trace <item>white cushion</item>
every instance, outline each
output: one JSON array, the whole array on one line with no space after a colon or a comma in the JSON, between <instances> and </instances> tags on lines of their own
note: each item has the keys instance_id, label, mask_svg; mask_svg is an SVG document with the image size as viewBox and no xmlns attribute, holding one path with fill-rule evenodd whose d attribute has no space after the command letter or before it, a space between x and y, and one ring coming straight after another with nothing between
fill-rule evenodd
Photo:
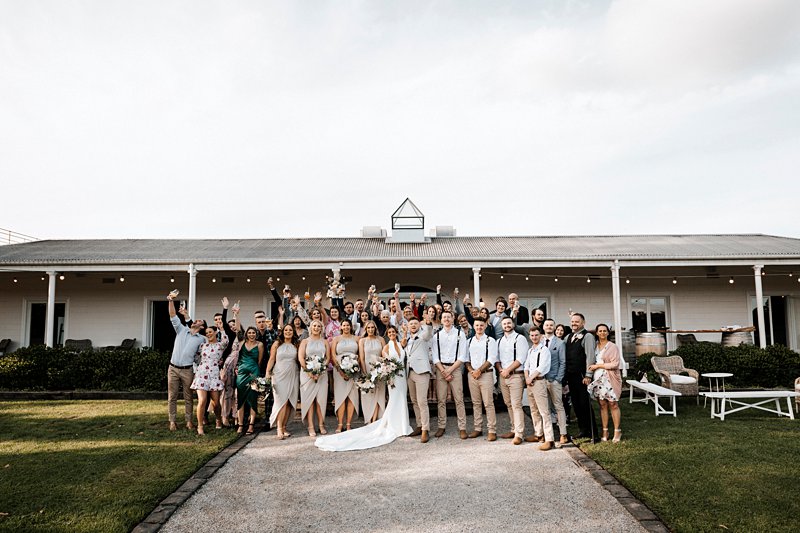
<instances>
[{"instance_id":1,"label":"white cushion","mask_svg":"<svg viewBox=\"0 0 800 533\"><path fill-rule=\"evenodd\" d=\"M673 384L695 384L696 380L693 377L681 375L670 375L670 379Z\"/></svg>"}]
</instances>

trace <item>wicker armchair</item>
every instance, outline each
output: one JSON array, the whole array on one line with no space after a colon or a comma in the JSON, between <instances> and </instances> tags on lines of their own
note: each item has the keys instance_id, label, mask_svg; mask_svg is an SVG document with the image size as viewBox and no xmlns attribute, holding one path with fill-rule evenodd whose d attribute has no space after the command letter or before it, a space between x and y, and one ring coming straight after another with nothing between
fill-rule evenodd
<instances>
[{"instance_id":1,"label":"wicker armchair","mask_svg":"<svg viewBox=\"0 0 800 533\"><path fill-rule=\"evenodd\" d=\"M687 396L698 396L699 403L699 373L695 370L685 368L681 356L669 356L667 357L652 357L651 361L654 369L661 379L663 386ZM683 373L689 374L687 376L681 374Z\"/></svg>"}]
</instances>

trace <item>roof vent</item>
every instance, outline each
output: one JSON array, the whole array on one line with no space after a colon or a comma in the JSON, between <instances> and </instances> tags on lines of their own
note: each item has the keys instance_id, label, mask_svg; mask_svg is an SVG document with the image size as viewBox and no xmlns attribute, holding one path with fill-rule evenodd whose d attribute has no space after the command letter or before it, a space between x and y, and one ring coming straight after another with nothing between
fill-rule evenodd
<instances>
[{"instance_id":1,"label":"roof vent","mask_svg":"<svg viewBox=\"0 0 800 533\"><path fill-rule=\"evenodd\" d=\"M387 235L387 230L378 226L364 226L361 231L361 238L385 238Z\"/></svg>"},{"instance_id":2,"label":"roof vent","mask_svg":"<svg viewBox=\"0 0 800 533\"><path fill-rule=\"evenodd\" d=\"M456 229L452 226L437 226L431 230L431 237L456 237Z\"/></svg>"},{"instance_id":3,"label":"roof vent","mask_svg":"<svg viewBox=\"0 0 800 533\"><path fill-rule=\"evenodd\" d=\"M424 232L424 215L410 199L406 198L405 200L392 215L392 233L391 237L386 239L386 243L423 243L430 242L430 239L425 237Z\"/></svg>"}]
</instances>

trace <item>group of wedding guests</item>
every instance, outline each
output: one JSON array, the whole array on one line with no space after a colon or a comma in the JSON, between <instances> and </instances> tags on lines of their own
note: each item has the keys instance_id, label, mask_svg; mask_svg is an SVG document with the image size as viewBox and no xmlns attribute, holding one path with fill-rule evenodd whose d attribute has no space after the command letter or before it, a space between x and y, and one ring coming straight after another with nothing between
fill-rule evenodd
<instances>
[{"instance_id":1,"label":"group of wedding guests","mask_svg":"<svg viewBox=\"0 0 800 533\"><path fill-rule=\"evenodd\" d=\"M322 306L322 293L293 295L287 285L280 295L269 278L268 287L279 308L277 325L261 310L254 312L255 325L242 330L237 303L228 321L228 301L226 297L212 327L202 320L191 320L184 306L175 311L173 292L168 296L170 317L177 333L168 375L170 429L176 429L176 400L183 386L187 427L193 428L191 390L198 391L197 430L202 435L209 407L216 416L216 428L229 426L234 419L239 432L254 433L259 394L252 384L263 376L271 388L265 406L268 428L276 428L278 440L292 436L287 428L298 403L309 435L326 434L325 420L331 377L338 432L350 430L360 410L366 424L380 418L386 406L386 382L368 380L373 370L390 354L390 345L400 345L406 358L409 395L417 425L412 434L425 443L430 439L429 389L435 389L437 412L435 437L444 436L447 421L446 398L451 397L455 405L459 435L463 439L482 437L485 417L487 440L512 439L512 443L540 442L539 450L547 450L568 443L567 415L571 403L579 426L578 438L609 441L609 412L614 426L613 442L621 440L619 401L621 394L620 355L606 324L598 324L592 334L585 327L585 316L571 312L567 327L545 317L542 308L530 314L514 293L497 299L493 312L482 304L472 305L467 294L461 299L456 288L452 301L442 299L441 286L437 287L436 302L428 305L426 294L400 302L399 287L389 301L381 301L372 285L365 300L344 301L344 291L334 283L328 291L330 307ZM509 431L498 434L494 398L496 381L509 414ZM526 436L522 396L527 392L534 432ZM473 430L468 433L464 394L466 387L473 405ZM599 402L603 433L598 434L591 397ZM559 438L556 444L553 424L558 428Z\"/></svg>"}]
</instances>

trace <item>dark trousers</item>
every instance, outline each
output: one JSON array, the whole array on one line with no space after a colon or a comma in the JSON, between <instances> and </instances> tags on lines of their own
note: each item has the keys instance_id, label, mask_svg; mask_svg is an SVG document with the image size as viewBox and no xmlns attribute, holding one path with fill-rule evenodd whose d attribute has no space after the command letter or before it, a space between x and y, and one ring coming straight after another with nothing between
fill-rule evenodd
<instances>
[{"instance_id":1,"label":"dark trousers","mask_svg":"<svg viewBox=\"0 0 800 533\"><path fill-rule=\"evenodd\" d=\"M584 372L568 371L565 376L565 380L569 387L571 402L577 418L580 431L584 436L595 438L598 434L593 410L587 388L583 383Z\"/></svg>"}]
</instances>

